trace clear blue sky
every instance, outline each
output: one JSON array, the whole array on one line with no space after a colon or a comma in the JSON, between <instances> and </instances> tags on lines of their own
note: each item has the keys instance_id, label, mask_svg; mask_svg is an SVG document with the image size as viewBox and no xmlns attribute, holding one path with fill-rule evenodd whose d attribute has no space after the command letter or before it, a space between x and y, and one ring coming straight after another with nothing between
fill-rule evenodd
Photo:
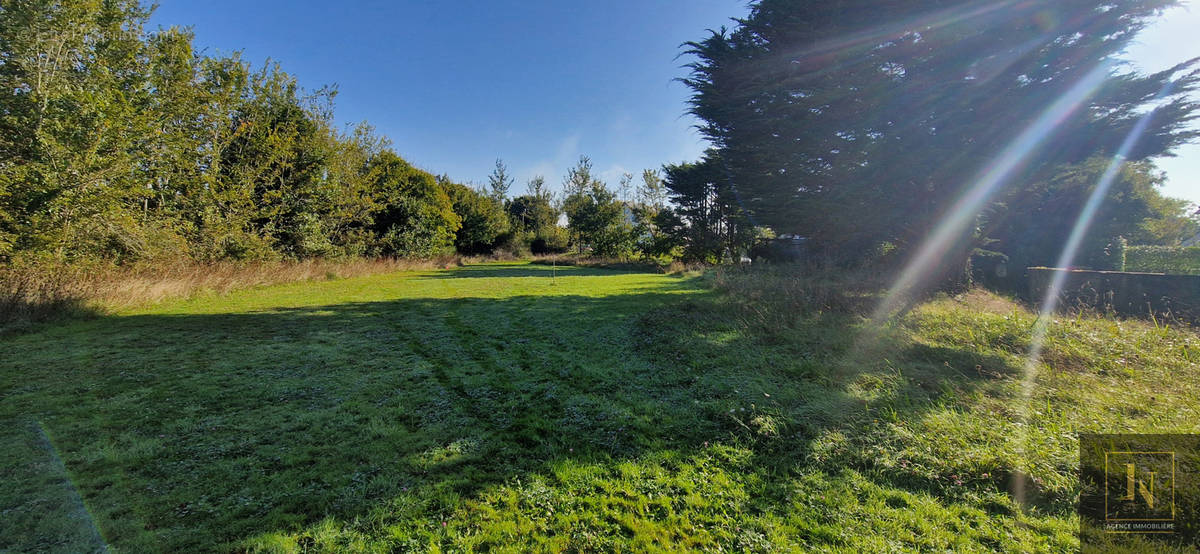
<instances>
[{"instance_id":1,"label":"clear blue sky","mask_svg":"<svg viewBox=\"0 0 1200 554\"><path fill-rule=\"evenodd\" d=\"M615 184L622 170L635 173L667 163L696 159L704 147L684 113L687 88L671 79L682 75L679 44L703 37L705 28L730 25L729 18L747 13L742 0L631 0L584 2L554 0L457 2L221 0L191 1L163 0L151 26L192 25L198 46L225 53L240 50L255 64L272 57L310 89L328 83L338 84L337 117L342 122L368 121L393 140L397 152L414 164L461 181L485 182L496 158L503 158L518 181L513 191L524 190L524 181L540 172L555 187L580 154L586 154L610 184Z\"/></svg>"},{"instance_id":2,"label":"clear blue sky","mask_svg":"<svg viewBox=\"0 0 1200 554\"><path fill-rule=\"evenodd\" d=\"M342 124L367 120L393 141L397 152L416 165L467 182L484 183L497 157L504 159L518 180L515 191L523 190L525 180L540 173L555 187L580 154L589 155L603 178L614 185L620 174L696 158L706 146L691 127L695 121L684 113L687 88L671 80L685 73L677 56L681 42L703 38L706 28L717 28L747 13L745 0L614 0L582 2L556 0L432 2L370 0L339 2L300 0L162 0L151 26L193 26L198 46L216 54L241 50L253 64L272 58L308 88L338 84L337 117ZM1200 53L1200 8L1173 11L1144 36L1131 55L1138 64L1152 70ZM1165 193L1200 203L1200 146L1190 146L1161 164L1170 177Z\"/></svg>"}]
</instances>

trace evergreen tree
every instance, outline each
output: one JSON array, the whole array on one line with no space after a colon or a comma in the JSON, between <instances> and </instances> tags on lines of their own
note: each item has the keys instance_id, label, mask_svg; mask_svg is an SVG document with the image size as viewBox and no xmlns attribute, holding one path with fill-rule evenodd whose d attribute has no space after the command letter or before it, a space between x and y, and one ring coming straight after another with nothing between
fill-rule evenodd
<instances>
[{"instance_id":1,"label":"evergreen tree","mask_svg":"<svg viewBox=\"0 0 1200 554\"><path fill-rule=\"evenodd\" d=\"M1023 170L990 200L1003 203L1025 194L1023 187L1049 181L1063 164L1079 164L1094 156L1112 157L1149 103L1155 101L1155 117L1128 156L1132 162L1163 154L1198 135L1186 126L1197 105L1187 98L1199 81L1192 61L1156 74L1116 73L1110 62L1155 15L1178 2L1167 0L1119 0L1101 5L1085 0L1064 0L982 4L932 0L885 4L864 0L824 3L795 0L760 0L733 31L721 29L688 49L698 58L684 82L692 89L691 112L702 120L701 131L719 150L724 179L758 221L780 232L806 235L818 246L851 257L889 242L904 252L920 242L991 162L1055 101L1074 94L1083 104L1023 152ZM1099 74L1095 87L1074 89ZM948 256L947 263L961 263L962 257Z\"/></svg>"},{"instance_id":2,"label":"evergreen tree","mask_svg":"<svg viewBox=\"0 0 1200 554\"><path fill-rule=\"evenodd\" d=\"M490 190L493 197L502 202L507 198L507 194L514 180L508 174L506 165L498 158L495 162L495 168L488 178Z\"/></svg>"}]
</instances>

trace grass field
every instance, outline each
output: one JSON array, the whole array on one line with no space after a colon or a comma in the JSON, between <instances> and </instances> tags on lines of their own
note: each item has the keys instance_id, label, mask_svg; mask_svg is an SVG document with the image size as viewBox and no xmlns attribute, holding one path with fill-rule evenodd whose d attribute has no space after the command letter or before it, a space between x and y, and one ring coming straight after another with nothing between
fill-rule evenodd
<instances>
[{"instance_id":1,"label":"grass field","mask_svg":"<svg viewBox=\"0 0 1200 554\"><path fill-rule=\"evenodd\" d=\"M1032 314L1004 298L981 292L926 302L894 325L877 330L855 315L779 305L764 315L762 292L693 277L517 264L493 264L274 286L178 301L0 338L0 550L188 551L663 550L940 550L1077 551L1076 431L1200 431L1200 338L1188 329L1094 317L1062 318L1051 329L1043 367L1022 387ZM1028 505L1018 505L1007 492L1015 479L1026 483Z\"/></svg>"}]
</instances>

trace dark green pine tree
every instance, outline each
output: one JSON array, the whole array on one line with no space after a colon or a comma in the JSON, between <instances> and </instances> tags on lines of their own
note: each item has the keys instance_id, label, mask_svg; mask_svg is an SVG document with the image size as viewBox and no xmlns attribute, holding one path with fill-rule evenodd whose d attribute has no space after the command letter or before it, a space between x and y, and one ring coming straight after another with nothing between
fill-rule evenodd
<instances>
[{"instance_id":1,"label":"dark green pine tree","mask_svg":"<svg viewBox=\"0 0 1200 554\"><path fill-rule=\"evenodd\" d=\"M1029 151L1019 172L991 200L996 203L1023 194L1024 186L1049 180L1059 167L1114 153L1148 105L1168 89L1149 127L1128 157L1132 162L1166 154L1198 135L1186 126L1198 106L1187 97L1199 84L1193 61L1157 74L1140 75L1110 64L1142 28L1163 9L1178 3L1171 0L1118 0L1101 5L1088 0L1046 0L1030 2L916 2L760 0L732 31L723 29L687 48L697 58L684 82L693 90L689 110L702 121L700 131L716 146L741 206L776 231L807 235L817 247L852 258L888 241L903 251L918 245L956 200L1021 132L1094 70L1108 73L1081 98L1084 102ZM962 246L946 263L960 263L971 245Z\"/></svg>"}]
</instances>

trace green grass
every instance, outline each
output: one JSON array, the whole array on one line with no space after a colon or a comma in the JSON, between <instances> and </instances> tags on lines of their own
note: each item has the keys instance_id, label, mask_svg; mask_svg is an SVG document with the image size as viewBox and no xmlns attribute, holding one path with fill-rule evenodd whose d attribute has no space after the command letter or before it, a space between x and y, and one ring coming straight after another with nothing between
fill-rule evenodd
<instances>
[{"instance_id":1,"label":"green grass","mask_svg":"<svg viewBox=\"0 0 1200 554\"><path fill-rule=\"evenodd\" d=\"M873 329L859 316L785 307L708 287L704 278L519 264L489 264L435 272L414 272L278 286L196 298L0 338L0 476L0 550L95 551L103 540L113 551L305 551L621 550L828 551L946 550L1073 551L1077 549L1076 431L1200 431L1200 340L1194 332L1139 322L1066 316L1052 327L1045 359L1026 398L1021 367L1033 319L1026 310L998 296L978 292L924 304L889 329ZM1016 504L1007 489L1018 478L1027 481L1028 505Z\"/></svg>"}]
</instances>

